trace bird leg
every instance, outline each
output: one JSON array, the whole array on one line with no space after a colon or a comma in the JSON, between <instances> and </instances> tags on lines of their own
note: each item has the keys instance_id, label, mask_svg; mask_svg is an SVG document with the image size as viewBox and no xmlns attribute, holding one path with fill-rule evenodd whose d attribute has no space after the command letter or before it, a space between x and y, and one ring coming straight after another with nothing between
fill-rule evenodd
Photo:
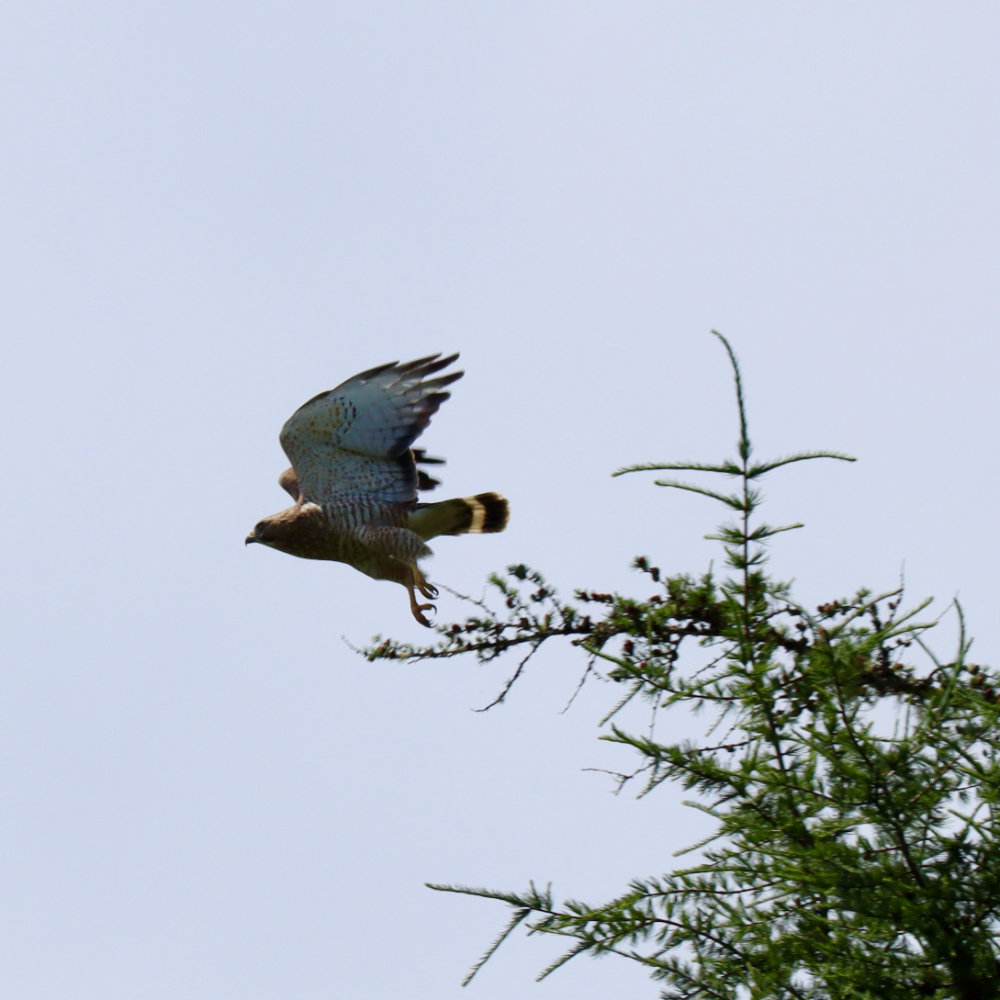
<instances>
[{"instance_id":1,"label":"bird leg","mask_svg":"<svg viewBox=\"0 0 1000 1000\"><path fill-rule=\"evenodd\" d=\"M430 603L422 604L417 603L415 590L419 590L422 596L429 598L435 598L438 593L438 589L428 582L415 562L410 565L412 579L407 589L409 593L411 610L416 621L428 628L433 626L421 612L437 610L435 605Z\"/></svg>"},{"instance_id":2,"label":"bird leg","mask_svg":"<svg viewBox=\"0 0 1000 1000\"><path fill-rule=\"evenodd\" d=\"M419 604L416 591L426 598L436 597L438 592L426 579L417 564L417 559L433 554L425 542L418 534L406 528L384 525L363 525L355 531L356 537L375 555L371 566L353 563L374 578L391 580L399 583L408 589L411 611L415 619L427 628L432 626L422 612L435 610L433 603Z\"/></svg>"}]
</instances>

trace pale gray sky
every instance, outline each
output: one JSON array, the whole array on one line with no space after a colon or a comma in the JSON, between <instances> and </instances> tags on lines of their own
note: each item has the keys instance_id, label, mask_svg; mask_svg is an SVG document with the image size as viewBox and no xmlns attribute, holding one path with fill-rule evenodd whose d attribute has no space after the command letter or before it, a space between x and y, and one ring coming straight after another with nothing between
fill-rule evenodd
<instances>
[{"instance_id":1,"label":"pale gray sky","mask_svg":"<svg viewBox=\"0 0 1000 1000\"><path fill-rule=\"evenodd\" d=\"M641 551L672 572L701 572L717 551L701 538L719 519L708 503L608 473L631 462L730 456L736 431L727 361L708 329L724 331L744 361L753 438L764 455L824 447L857 454L859 464L797 466L769 483L770 521L806 520L806 530L777 541L773 566L812 602L895 585L904 567L911 598L962 596L981 659L996 662L997 320L1000 291L999 9L983 3L226 3L8 3L0 32L4 329L4 661L0 702L0 962L5 994L23 1000L263 1000L656 996L656 985L623 961L582 962L533 987L559 942L514 939L466 992L458 981L507 918L500 906L430 893L424 880L516 888L553 878L556 891L599 902L637 876L664 871L700 828L671 791L638 802L582 768L627 766L593 727L616 693L597 682L563 715L582 665L571 650L540 657L504 708L476 715L514 666L365 664L345 647L380 632L423 640L398 587L242 544L255 520L281 507L279 426L302 401L368 366L459 349L467 373L421 443L449 459L441 497L495 488L510 496L513 520L503 536L439 540L431 579L478 594L488 572L523 559L563 587L640 587L627 565ZM445 596L440 621L462 612Z\"/></svg>"}]
</instances>

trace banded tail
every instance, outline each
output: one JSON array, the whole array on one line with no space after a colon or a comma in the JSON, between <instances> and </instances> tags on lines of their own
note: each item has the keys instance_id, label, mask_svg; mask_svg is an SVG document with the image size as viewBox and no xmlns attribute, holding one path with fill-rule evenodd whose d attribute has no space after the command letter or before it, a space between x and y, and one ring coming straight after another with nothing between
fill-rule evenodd
<instances>
[{"instance_id":1,"label":"banded tail","mask_svg":"<svg viewBox=\"0 0 1000 1000\"><path fill-rule=\"evenodd\" d=\"M426 541L442 534L455 535L466 533L494 533L503 531L507 524L509 516L509 504L505 498L493 491L465 498L458 498L440 502L420 505L410 514L408 527Z\"/></svg>"}]
</instances>

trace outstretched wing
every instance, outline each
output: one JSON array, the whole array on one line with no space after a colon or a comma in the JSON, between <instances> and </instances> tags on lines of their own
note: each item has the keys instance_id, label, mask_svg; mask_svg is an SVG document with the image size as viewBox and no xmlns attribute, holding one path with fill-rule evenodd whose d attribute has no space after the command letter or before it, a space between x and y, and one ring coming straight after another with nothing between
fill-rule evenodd
<instances>
[{"instance_id":1,"label":"outstretched wing","mask_svg":"<svg viewBox=\"0 0 1000 1000\"><path fill-rule=\"evenodd\" d=\"M360 373L330 391L318 395L298 409L285 424L280 435L281 444L292 465L300 498L325 505L335 501L374 499L396 504L415 501L418 475L411 446L449 394L443 389L463 375L461 371L428 378L458 359L457 353L443 358L438 354L403 364L391 363ZM288 471L281 476L282 486L292 492Z\"/></svg>"}]
</instances>

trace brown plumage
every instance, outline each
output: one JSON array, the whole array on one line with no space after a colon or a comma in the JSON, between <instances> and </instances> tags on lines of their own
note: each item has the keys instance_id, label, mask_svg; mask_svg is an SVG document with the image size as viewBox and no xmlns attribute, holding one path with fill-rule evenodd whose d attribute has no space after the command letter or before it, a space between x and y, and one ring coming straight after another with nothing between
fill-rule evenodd
<instances>
[{"instance_id":1,"label":"brown plumage","mask_svg":"<svg viewBox=\"0 0 1000 1000\"><path fill-rule=\"evenodd\" d=\"M329 392L321 393L298 409L281 429L280 441L292 465L279 476L279 483L296 501L292 507L259 521L245 542L258 542L299 557L346 562L372 578L396 581L408 589L411 610L417 622L430 626L423 613L435 606L417 602L416 592L429 599L437 594L416 563L432 552L425 542L438 535L503 531L508 519L508 502L496 492L428 504L417 503L417 490L429 490L438 483L416 466L442 462L411 446L449 395L445 388L464 374L460 371L434 376L457 359L457 353L443 358L438 354L404 364L394 362L360 373Z\"/></svg>"}]
</instances>

